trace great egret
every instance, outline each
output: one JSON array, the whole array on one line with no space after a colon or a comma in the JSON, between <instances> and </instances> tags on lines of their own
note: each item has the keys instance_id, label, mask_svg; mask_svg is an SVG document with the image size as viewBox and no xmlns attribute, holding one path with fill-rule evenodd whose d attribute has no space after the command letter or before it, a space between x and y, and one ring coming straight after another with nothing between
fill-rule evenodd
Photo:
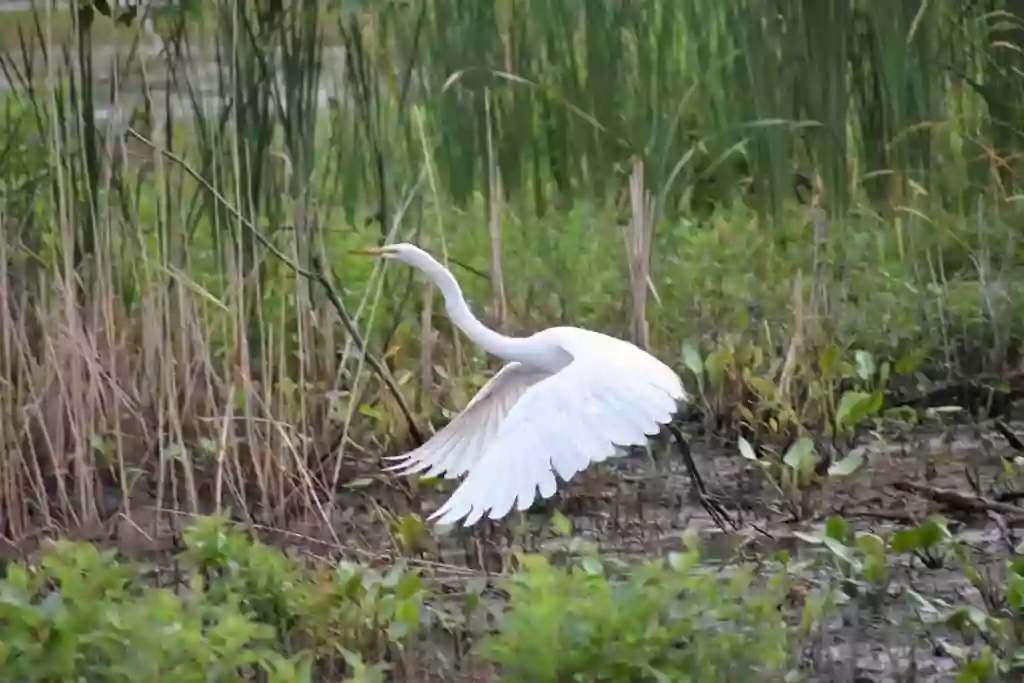
<instances>
[{"instance_id":1,"label":"great egret","mask_svg":"<svg viewBox=\"0 0 1024 683\"><path fill-rule=\"evenodd\" d=\"M445 524L461 521L469 527L486 514L492 519L502 519L514 505L521 511L532 506L538 490L543 499L556 493L555 472L566 481L590 464L624 452L624 447L644 444L664 426L670 430L679 445L702 502L719 526L726 513L710 499L693 463L685 440L671 422L680 401L687 398L679 376L665 364L631 343L597 332L573 327L553 327L524 338L507 337L488 328L473 315L454 276L428 253L413 245L402 243L375 248L358 249L354 252L403 262L422 271L441 291L449 317L478 347L509 362L484 385L462 412L424 444L408 453L388 458L399 462L386 469L400 473L455 478L468 475L454 493L429 519Z\"/></svg>"}]
</instances>

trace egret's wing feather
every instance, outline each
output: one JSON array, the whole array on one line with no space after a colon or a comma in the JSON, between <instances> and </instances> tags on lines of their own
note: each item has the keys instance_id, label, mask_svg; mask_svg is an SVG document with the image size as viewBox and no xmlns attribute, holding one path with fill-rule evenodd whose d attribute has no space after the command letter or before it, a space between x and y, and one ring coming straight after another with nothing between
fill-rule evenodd
<instances>
[{"instance_id":1,"label":"egret's wing feather","mask_svg":"<svg viewBox=\"0 0 1024 683\"><path fill-rule=\"evenodd\" d=\"M421 473L425 476L459 477L472 469L487 450L489 444L513 406L531 386L548 377L550 373L525 366L516 361L506 365L485 384L462 412L420 447L403 455L390 458L398 463L385 469L403 474Z\"/></svg>"},{"instance_id":2,"label":"egret's wing feather","mask_svg":"<svg viewBox=\"0 0 1024 683\"><path fill-rule=\"evenodd\" d=\"M502 517L515 505L521 510L527 509L535 499L538 488L542 499L552 496L556 489L555 472L566 481L590 464L616 454L616 447L641 444L658 431L659 425L670 421L677 408L676 400L680 394L663 373L627 362L603 357L576 359L563 370L536 383L526 389L488 443L486 451L448 501L430 517L441 523L453 523L465 517L465 525L473 524L485 514L495 519Z\"/></svg>"}]
</instances>

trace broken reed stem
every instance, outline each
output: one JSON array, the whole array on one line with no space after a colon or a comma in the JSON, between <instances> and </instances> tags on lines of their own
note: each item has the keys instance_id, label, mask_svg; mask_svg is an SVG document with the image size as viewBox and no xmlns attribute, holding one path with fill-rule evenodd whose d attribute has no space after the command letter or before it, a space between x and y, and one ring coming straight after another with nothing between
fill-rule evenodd
<instances>
[{"instance_id":1,"label":"broken reed stem","mask_svg":"<svg viewBox=\"0 0 1024 683\"><path fill-rule=\"evenodd\" d=\"M491 250L492 306L492 314L496 328L500 331L504 331L507 315L507 306L501 259L501 216L504 197L500 171L496 161L491 120L490 91L486 90L485 95L486 129L487 137L489 208L488 224Z\"/></svg>"},{"instance_id":2,"label":"broken reed stem","mask_svg":"<svg viewBox=\"0 0 1024 683\"><path fill-rule=\"evenodd\" d=\"M646 319L647 290L649 286L657 299L649 273L651 241L655 214L655 199L645 188L643 162L637 159L634 163L629 185L629 195L631 207L631 221L625 237L631 295L631 334L633 342L645 351L649 346L649 331Z\"/></svg>"},{"instance_id":3,"label":"broken reed stem","mask_svg":"<svg viewBox=\"0 0 1024 683\"><path fill-rule=\"evenodd\" d=\"M779 379L779 399L782 404L788 406L790 403L792 382L795 375L799 358L804 345L805 327L805 318L802 275L802 271L798 270L793 282L792 306L793 318L793 331L789 346Z\"/></svg>"}]
</instances>

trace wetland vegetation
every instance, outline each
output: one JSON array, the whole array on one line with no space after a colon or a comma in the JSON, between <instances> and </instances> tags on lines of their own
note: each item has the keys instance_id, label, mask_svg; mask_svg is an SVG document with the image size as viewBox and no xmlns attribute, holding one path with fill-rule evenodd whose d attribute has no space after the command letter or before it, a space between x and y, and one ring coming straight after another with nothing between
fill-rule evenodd
<instances>
[{"instance_id":1,"label":"wetland vegetation","mask_svg":"<svg viewBox=\"0 0 1024 683\"><path fill-rule=\"evenodd\" d=\"M0 37L0 441L0 669L9 681L633 681L1018 681L1024 668L1024 431L1016 405L1023 393L1020 152L1024 136L1021 1L754 0L626 3L601 0L171 1L151 8L82 0L75 8L4 12ZM705 479L739 524L718 530L694 498L678 455L664 444L591 468L531 512L467 529L437 529L425 523L452 483L386 475L380 457L412 446L464 406L496 367L459 337L415 274L348 254L350 249L397 239L418 242L450 263L481 316L508 334L570 323L633 339L677 368L694 397L678 417Z\"/></svg>"}]
</instances>

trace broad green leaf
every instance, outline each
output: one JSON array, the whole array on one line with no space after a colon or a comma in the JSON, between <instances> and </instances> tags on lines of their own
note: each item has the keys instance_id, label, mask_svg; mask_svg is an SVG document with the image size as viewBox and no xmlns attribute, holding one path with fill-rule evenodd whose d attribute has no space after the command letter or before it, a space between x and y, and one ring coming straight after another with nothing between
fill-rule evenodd
<instances>
[{"instance_id":1,"label":"broad green leaf","mask_svg":"<svg viewBox=\"0 0 1024 683\"><path fill-rule=\"evenodd\" d=\"M936 518L930 518L921 523L918 527L920 544L923 549L932 548L936 546L945 538L949 536L948 530L944 521Z\"/></svg>"},{"instance_id":2,"label":"broad green leaf","mask_svg":"<svg viewBox=\"0 0 1024 683\"><path fill-rule=\"evenodd\" d=\"M752 461L757 461L758 459L756 454L752 446L744 437L740 436L738 439L738 445L740 453L745 459Z\"/></svg>"},{"instance_id":3,"label":"broad green leaf","mask_svg":"<svg viewBox=\"0 0 1024 683\"><path fill-rule=\"evenodd\" d=\"M818 361L820 372L827 379L834 379L838 374L840 369L839 348L834 344L830 344L821 351Z\"/></svg>"},{"instance_id":4,"label":"broad green leaf","mask_svg":"<svg viewBox=\"0 0 1024 683\"><path fill-rule=\"evenodd\" d=\"M846 476L851 474L857 470L864 463L864 453L863 449L857 449L850 452L847 456L831 465L828 470L829 476Z\"/></svg>"},{"instance_id":5,"label":"broad green leaf","mask_svg":"<svg viewBox=\"0 0 1024 683\"><path fill-rule=\"evenodd\" d=\"M603 574L603 566L601 562L598 558L591 556L586 556L581 561L581 566L586 573L592 575L599 575Z\"/></svg>"},{"instance_id":6,"label":"broad green leaf","mask_svg":"<svg viewBox=\"0 0 1024 683\"><path fill-rule=\"evenodd\" d=\"M862 350L855 351L855 358L857 369L857 374L859 378L866 382L874 378L876 371L876 365L874 357L868 351Z\"/></svg>"},{"instance_id":7,"label":"broad green leaf","mask_svg":"<svg viewBox=\"0 0 1024 683\"><path fill-rule=\"evenodd\" d=\"M970 623L982 633L988 633L988 617L983 610L973 606L965 606L957 609L948 616L946 620L947 624L954 628L960 629L965 625Z\"/></svg>"},{"instance_id":8,"label":"broad green leaf","mask_svg":"<svg viewBox=\"0 0 1024 683\"><path fill-rule=\"evenodd\" d=\"M571 521L560 512L556 510L553 514L551 520L551 529L557 534L561 536L571 536L573 531L572 525Z\"/></svg>"},{"instance_id":9,"label":"broad green leaf","mask_svg":"<svg viewBox=\"0 0 1024 683\"><path fill-rule=\"evenodd\" d=\"M1007 600L1014 610L1019 613L1024 602L1024 578L1017 574L1008 574L1007 579L1006 592Z\"/></svg>"},{"instance_id":10,"label":"broad green leaf","mask_svg":"<svg viewBox=\"0 0 1024 683\"><path fill-rule=\"evenodd\" d=\"M383 421L383 414L375 408L365 403L359 405L358 412L363 415L372 419L379 421Z\"/></svg>"},{"instance_id":11,"label":"broad green leaf","mask_svg":"<svg viewBox=\"0 0 1024 683\"><path fill-rule=\"evenodd\" d=\"M764 400L770 400L774 398L776 394L776 385L769 380L758 376L749 376L746 379L748 385Z\"/></svg>"},{"instance_id":12,"label":"broad green leaf","mask_svg":"<svg viewBox=\"0 0 1024 683\"><path fill-rule=\"evenodd\" d=\"M842 542L827 536L822 539L824 544L828 550L838 557L855 567L859 568L860 564L847 546Z\"/></svg>"},{"instance_id":13,"label":"broad green leaf","mask_svg":"<svg viewBox=\"0 0 1024 683\"><path fill-rule=\"evenodd\" d=\"M856 413L859 405L867 400L871 396L867 392L857 391L845 391L840 398L839 404L836 410L836 420L840 425L847 426L854 424L859 420L853 417Z\"/></svg>"},{"instance_id":14,"label":"broad green leaf","mask_svg":"<svg viewBox=\"0 0 1024 683\"><path fill-rule=\"evenodd\" d=\"M897 360L894 366L894 370L897 374L902 375L913 373L917 370L928 356L929 350L925 348L916 348Z\"/></svg>"},{"instance_id":15,"label":"broad green leaf","mask_svg":"<svg viewBox=\"0 0 1024 683\"><path fill-rule=\"evenodd\" d=\"M920 531L916 528L911 529L901 529L894 534L891 543L892 548L894 552L901 553L921 549Z\"/></svg>"},{"instance_id":16,"label":"broad green leaf","mask_svg":"<svg viewBox=\"0 0 1024 683\"><path fill-rule=\"evenodd\" d=\"M918 422L918 412L914 407L907 405L902 406L896 406L885 410L883 414L886 418L904 422L910 425L916 425Z\"/></svg>"},{"instance_id":17,"label":"broad green leaf","mask_svg":"<svg viewBox=\"0 0 1024 683\"><path fill-rule=\"evenodd\" d=\"M722 388L724 383L725 368L727 363L727 358L730 354L728 350L724 348L718 348L711 352L704 361L704 369L712 389L719 392Z\"/></svg>"},{"instance_id":18,"label":"broad green leaf","mask_svg":"<svg viewBox=\"0 0 1024 683\"><path fill-rule=\"evenodd\" d=\"M842 517L833 515L826 520L825 529L825 536L835 539L844 543L849 536L851 529L849 523Z\"/></svg>"},{"instance_id":19,"label":"broad green leaf","mask_svg":"<svg viewBox=\"0 0 1024 683\"><path fill-rule=\"evenodd\" d=\"M696 378L699 390L703 392L704 380L704 365L700 353L696 347L689 342L685 342L682 347L681 352L681 356L684 364Z\"/></svg>"},{"instance_id":20,"label":"broad green leaf","mask_svg":"<svg viewBox=\"0 0 1024 683\"><path fill-rule=\"evenodd\" d=\"M885 542L881 537L875 534L865 532L858 534L855 540L855 544L858 550L866 556L879 557L883 557L885 553Z\"/></svg>"},{"instance_id":21,"label":"broad green leaf","mask_svg":"<svg viewBox=\"0 0 1024 683\"><path fill-rule=\"evenodd\" d=\"M784 456L783 461L787 466L795 470L802 472L811 468L816 461L815 446L813 440L807 437L802 437L791 445Z\"/></svg>"},{"instance_id":22,"label":"broad green leaf","mask_svg":"<svg viewBox=\"0 0 1024 683\"><path fill-rule=\"evenodd\" d=\"M882 392L869 393L860 391L845 391L841 397L836 412L836 419L841 427L852 428L867 417L878 413L885 401Z\"/></svg>"},{"instance_id":23,"label":"broad green leaf","mask_svg":"<svg viewBox=\"0 0 1024 683\"><path fill-rule=\"evenodd\" d=\"M880 367L877 386L880 388L886 386L891 372L891 363L888 361L883 361Z\"/></svg>"},{"instance_id":24,"label":"broad green leaf","mask_svg":"<svg viewBox=\"0 0 1024 683\"><path fill-rule=\"evenodd\" d=\"M915 601L918 608L933 614L938 614L939 610L932 600L925 597L918 592L911 588L908 587L904 589L906 594Z\"/></svg>"},{"instance_id":25,"label":"broad green leaf","mask_svg":"<svg viewBox=\"0 0 1024 683\"><path fill-rule=\"evenodd\" d=\"M806 543L813 545L821 545L824 543L823 536L818 536L794 530L793 535Z\"/></svg>"}]
</instances>

